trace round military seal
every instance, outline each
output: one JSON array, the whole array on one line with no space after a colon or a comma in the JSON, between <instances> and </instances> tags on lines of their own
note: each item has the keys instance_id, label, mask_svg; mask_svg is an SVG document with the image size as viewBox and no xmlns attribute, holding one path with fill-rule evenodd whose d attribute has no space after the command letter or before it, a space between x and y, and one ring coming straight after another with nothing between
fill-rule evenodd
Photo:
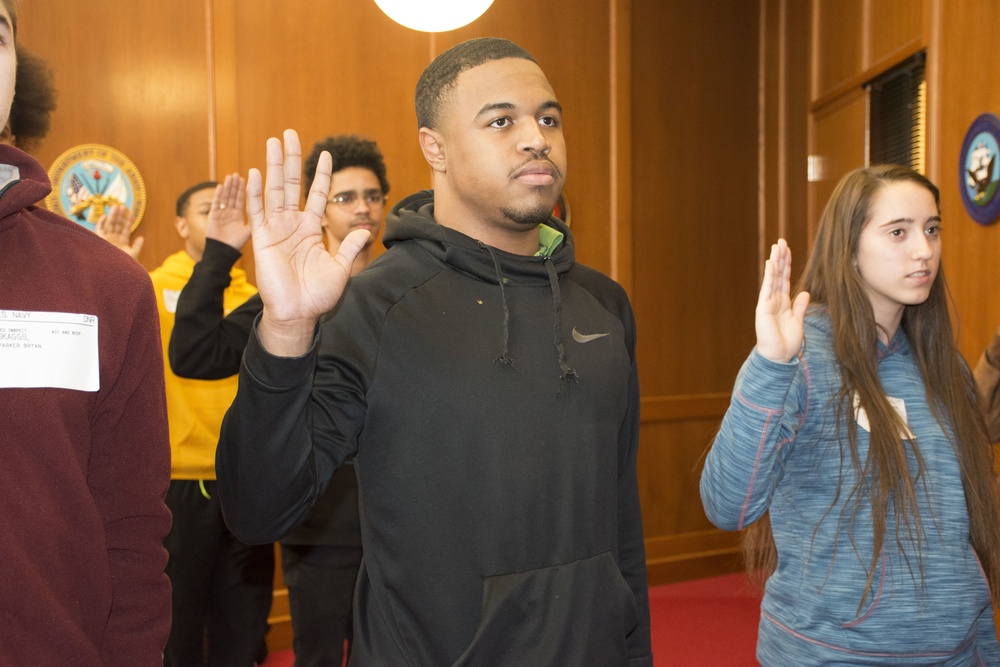
<instances>
[{"instance_id":1,"label":"round military seal","mask_svg":"<svg viewBox=\"0 0 1000 667\"><path fill-rule=\"evenodd\" d=\"M986 113L976 118L967 131L960 154L959 169L960 191L963 204L968 214L979 224L988 224L993 222L1000 213L1000 197L997 192L1000 175L1000 162L996 159L1000 151L1000 120L994 114Z\"/></svg>"},{"instance_id":2,"label":"round military seal","mask_svg":"<svg viewBox=\"0 0 1000 667\"><path fill-rule=\"evenodd\" d=\"M47 208L68 218L93 231L96 223L108 207L122 204L128 208L133 219L132 231L138 226L146 207L146 190L142 177L135 165L121 152L111 147L99 144L83 144L67 150L54 161L48 172L53 189L45 201Z\"/></svg>"}]
</instances>

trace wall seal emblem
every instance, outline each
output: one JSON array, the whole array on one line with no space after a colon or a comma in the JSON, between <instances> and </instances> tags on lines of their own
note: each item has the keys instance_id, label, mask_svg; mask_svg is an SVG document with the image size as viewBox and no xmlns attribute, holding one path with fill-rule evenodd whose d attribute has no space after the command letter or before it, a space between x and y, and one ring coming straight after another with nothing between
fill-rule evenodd
<instances>
[{"instance_id":1,"label":"wall seal emblem","mask_svg":"<svg viewBox=\"0 0 1000 667\"><path fill-rule=\"evenodd\" d=\"M97 221L107 208L116 205L125 205L133 218L132 231L137 227L145 211L147 200L146 189L141 174L129 158L114 148L99 144L83 144L67 150L54 161L48 172L53 190L44 203L49 210L62 215L93 231Z\"/></svg>"},{"instance_id":2,"label":"wall seal emblem","mask_svg":"<svg viewBox=\"0 0 1000 667\"><path fill-rule=\"evenodd\" d=\"M975 222L984 225L994 222L1000 214L1000 195L997 191L1000 178L1000 120L995 114L987 113L977 117L967 131L960 154L959 165L959 174L961 198L966 211Z\"/></svg>"}]
</instances>

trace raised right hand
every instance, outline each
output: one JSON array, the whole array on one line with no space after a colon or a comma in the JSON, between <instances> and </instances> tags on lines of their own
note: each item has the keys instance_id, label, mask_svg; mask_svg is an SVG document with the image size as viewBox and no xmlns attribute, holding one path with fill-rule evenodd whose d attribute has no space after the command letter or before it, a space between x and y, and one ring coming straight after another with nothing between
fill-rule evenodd
<instances>
[{"instance_id":1,"label":"raised right hand","mask_svg":"<svg viewBox=\"0 0 1000 667\"><path fill-rule=\"evenodd\" d=\"M757 337L757 350L762 356L776 362L787 363L798 354L803 340L803 323L810 296L807 292L800 292L792 302L790 296L791 252L783 238L771 246L770 258L765 264L764 275L755 315L755 325Z\"/></svg>"},{"instance_id":2,"label":"raised right hand","mask_svg":"<svg viewBox=\"0 0 1000 667\"><path fill-rule=\"evenodd\" d=\"M251 234L251 229L246 222L244 194L246 184L244 179L238 174L234 173L226 176L223 182L216 187L207 222L206 237L214 239L226 244L237 250L241 250L250 238Z\"/></svg>"},{"instance_id":3,"label":"raised right hand","mask_svg":"<svg viewBox=\"0 0 1000 667\"><path fill-rule=\"evenodd\" d=\"M281 141L273 137L267 141L267 164L265 188L262 195L261 173L254 168L250 171L247 183L247 206L251 224L258 288L264 307L257 335L267 352L280 356L300 356L310 348L316 322L339 301L351 272L351 265L369 237L367 230L355 230L346 237L335 255L328 253L323 244L321 224L332 176L332 159L326 151L321 155L304 210L299 211L301 159L300 143L295 131L285 130L283 151Z\"/></svg>"},{"instance_id":4,"label":"raised right hand","mask_svg":"<svg viewBox=\"0 0 1000 667\"><path fill-rule=\"evenodd\" d=\"M114 205L105 211L95 224L95 233L111 243L133 258L138 261L144 242L144 236L131 237L131 229L133 217L125 205Z\"/></svg>"}]
</instances>

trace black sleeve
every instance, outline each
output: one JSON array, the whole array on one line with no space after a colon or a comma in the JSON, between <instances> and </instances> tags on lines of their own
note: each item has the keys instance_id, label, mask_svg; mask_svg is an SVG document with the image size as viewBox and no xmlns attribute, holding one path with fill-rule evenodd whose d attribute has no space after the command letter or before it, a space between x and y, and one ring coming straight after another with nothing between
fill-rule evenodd
<instances>
[{"instance_id":1,"label":"black sleeve","mask_svg":"<svg viewBox=\"0 0 1000 667\"><path fill-rule=\"evenodd\" d=\"M209 380L229 377L239 372L241 360L255 316L262 311L262 301L256 294L228 315L224 315L224 292L230 283L230 270L240 256L240 251L214 239L207 239L203 258L195 266L191 277L179 296L168 352L171 369L180 377Z\"/></svg>"},{"instance_id":2,"label":"black sleeve","mask_svg":"<svg viewBox=\"0 0 1000 667\"><path fill-rule=\"evenodd\" d=\"M638 626L627 636L627 647L630 667L652 667L651 632L645 547L638 488L637 465L640 425L640 398L635 347L636 338L634 321L630 308L623 318L628 336L630 356L632 360L629 383L628 412L620 430L618 447L619 453L618 515L619 535L619 562L622 574L632 590L636 600L638 615Z\"/></svg>"},{"instance_id":3,"label":"black sleeve","mask_svg":"<svg viewBox=\"0 0 1000 667\"><path fill-rule=\"evenodd\" d=\"M315 467L312 463L313 439L308 416L312 383L317 357L316 342L307 354L297 358L274 357L266 352L252 332L240 372L239 390L224 419L216 454L217 490L227 525L236 537L247 544L262 544L280 539L305 518L319 494Z\"/></svg>"},{"instance_id":4,"label":"black sleeve","mask_svg":"<svg viewBox=\"0 0 1000 667\"><path fill-rule=\"evenodd\" d=\"M258 339L259 316L254 322L240 366L238 392L224 419L216 452L217 491L228 527L241 541L255 544L276 541L301 524L320 500L337 468L356 455L367 414L367 396L379 352L380 329L383 319L385 300L374 297L362 288L349 287L337 305L337 315L318 325L311 350L300 357L289 358L270 355Z\"/></svg>"}]
</instances>

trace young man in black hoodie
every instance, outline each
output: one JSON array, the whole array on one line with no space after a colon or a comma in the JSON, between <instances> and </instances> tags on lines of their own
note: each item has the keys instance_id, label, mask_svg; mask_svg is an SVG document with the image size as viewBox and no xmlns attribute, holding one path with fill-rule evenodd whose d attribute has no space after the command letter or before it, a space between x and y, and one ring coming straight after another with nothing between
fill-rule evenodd
<instances>
[{"instance_id":1,"label":"young man in black hoodie","mask_svg":"<svg viewBox=\"0 0 1000 667\"><path fill-rule=\"evenodd\" d=\"M432 170L435 190L410 195L389 213L384 240L389 249L345 289L353 260L368 238L364 231L350 233L334 257L323 249L320 223L330 181L330 156L322 157L303 212L298 210L300 148L294 131L267 143L267 187L252 169L247 189L260 294L264 305L244 355L239 392L224 425L217 460L223 506L232 531L250 542L276 540L305 517L338 466L353 455L358 482L365 556L356 590L353 665L652 665L645 560L635 468L639 423L634 321L624 290L608 278L575 262L571 231L551 214L567 173L561 108L543 72L528 53L510 41L488 38L461 43L436 58L417 82L417 109L421 148Z\"/></svg>"}]
</instances>

